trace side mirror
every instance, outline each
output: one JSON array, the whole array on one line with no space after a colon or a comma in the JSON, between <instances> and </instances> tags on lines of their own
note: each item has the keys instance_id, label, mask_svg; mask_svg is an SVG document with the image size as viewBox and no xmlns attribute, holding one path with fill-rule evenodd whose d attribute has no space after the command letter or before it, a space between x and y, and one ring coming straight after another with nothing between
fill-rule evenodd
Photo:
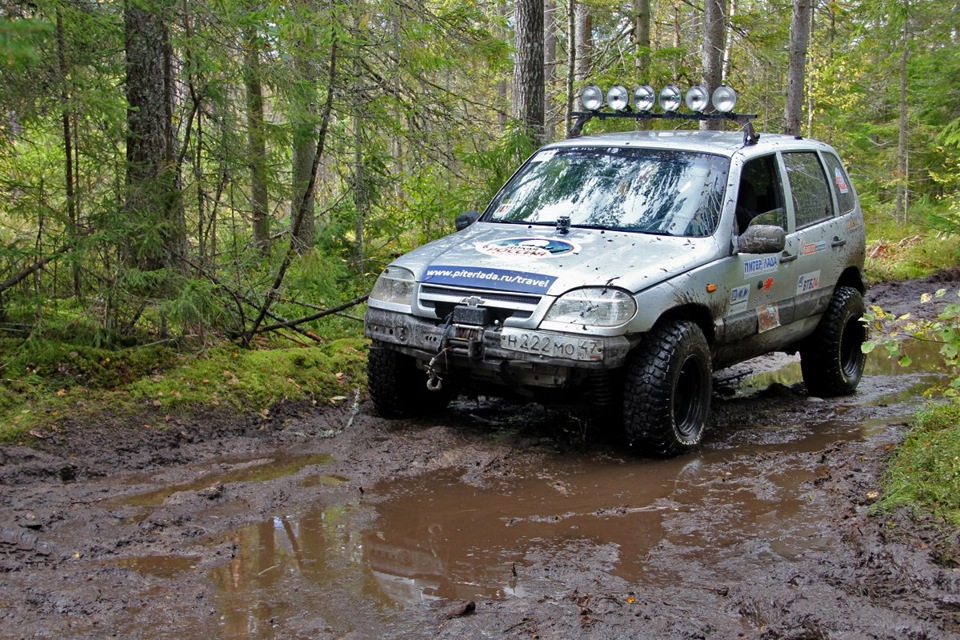
<instances>
[{"instance_id":1,"label":"side mirror","mask_svg":"<svg viewBox=\"0 0 960 640\"><path fill-rule=\"evenodd\" d=\"M470 210L457 216L455 222L456 230L461 231L467 228L479 219L480 215L476 210Z\"/></svg>"},{"instance_id":2,"label":"side mirror","mask_svg":"<svg viewBox=\"0 0 960 640\"><path fill-rule=\"evenodd\" d=\"M738 239L738 252L749 254L769 254L783 251L785 244L785 230L778 225L750 225Z\"/></svg>"}]
</instances>

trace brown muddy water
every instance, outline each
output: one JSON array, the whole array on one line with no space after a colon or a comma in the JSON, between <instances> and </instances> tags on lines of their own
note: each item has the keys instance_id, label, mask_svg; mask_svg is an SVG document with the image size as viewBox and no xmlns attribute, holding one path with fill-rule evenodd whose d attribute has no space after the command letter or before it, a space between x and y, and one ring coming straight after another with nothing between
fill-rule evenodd
<instances>
[{"instance_id":1,"label":"brown muddy water","mask_svg":"<svg viewBox=\"0 0 960 640\"><path fill-rule=\"evenodd\" d=\"M869 422L844 420L845 404L821 421L772 420L769 425L726 425L710 438L698 454L670 460L623 458L596 451L566 452L544 458L542 465L475 483L459 468L447 468L366 488L361 498L284 513L218 537L211 544L233 543L234 558L208 572L221 635L230 638L281 638L280 628L309 617L325 621L316 633L338 637L429 637L431 633L405 612L463 601L488 602L520 597L536 600L564 593L579 570L602 574L607 587L621 587L627 601L649 586L675 585L718 592L758 574L771 563L789 563L839 543L822 523L830 519L830 501L818 499L818 478L828 471L810 457L841 442L876 437L913 412L916 404L906 401L942 379L935 352L916 344L909 373L878 353L870 357L867 375L881 379L909 375L909 384L876 385L873 392L850 401L897 408ZM730 394L735 400L799 382L799 364L791 361L777 370L737 380ZM123 562L136 571L164 577L197 569L186 556L153 556ZM315 456L307 460L276 459L240 472L253 480L325 462ZM125 499L129 505L147 509L175 492L232 480L212 473L189 487L173 487ZM358 527L355 510L372 506L377 514ZM335 484L344 479L317 474L302 483ZM717 407L733 400L716 398Z\"/></svg>"}]
</instances>

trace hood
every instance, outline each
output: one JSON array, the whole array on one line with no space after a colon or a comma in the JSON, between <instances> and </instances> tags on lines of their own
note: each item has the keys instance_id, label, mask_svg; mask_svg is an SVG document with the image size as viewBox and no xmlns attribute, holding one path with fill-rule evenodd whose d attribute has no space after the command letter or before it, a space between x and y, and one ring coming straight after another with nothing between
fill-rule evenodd
<instances>
[{"instance_id":1,"label":"hood","mask_svg":"<svg viewBox=\"0 0 960 640\"><path fill-rule=\"evenodd\" d=\"M685 238L593 229L571 228L565 236L552 227L477 222L467 229L420 247L396 260L393 264L412 270L419 282L523 293L559 295L573 288L595 285L610 285L636 292L719 258L721 253L714 238Z\"/></svg>"}]
</instances>

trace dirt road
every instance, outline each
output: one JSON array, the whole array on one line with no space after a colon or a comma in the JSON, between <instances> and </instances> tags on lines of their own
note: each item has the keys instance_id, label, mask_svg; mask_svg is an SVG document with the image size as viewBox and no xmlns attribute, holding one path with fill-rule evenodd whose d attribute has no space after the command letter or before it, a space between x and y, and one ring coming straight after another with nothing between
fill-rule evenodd
<instances>
[{"instance_id":1,"label":"dirt road","mask_svg":"<svg viewBox=\"0 0 960 640\"><path fill-rule=\"evenodd\" d=\"M0 448L0 638L595 638L960 638L960 541L956 533L873 510L884 462L937 368L905 371L875 357L857 395L829 402L806 396L794 359L782 355L719 374L715 413L701 453L666 461L628 456L595 438L596 427L563 412L484 400L459 402L443 416L419 421L384 421L350 388L334 407L286 406L267 417L146 416L135 424L70 425L47 440ZM960 286L954 273L936 280L875 287L867 298L899 312L916 307L922 291Z\"/></svg>"}]
</instances>

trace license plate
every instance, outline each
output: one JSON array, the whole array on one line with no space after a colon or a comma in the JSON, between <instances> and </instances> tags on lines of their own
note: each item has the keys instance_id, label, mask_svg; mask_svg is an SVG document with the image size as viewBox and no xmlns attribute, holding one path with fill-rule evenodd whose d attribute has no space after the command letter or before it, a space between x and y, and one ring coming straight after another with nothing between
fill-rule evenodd
<instances>
[{"instance_id":1,"label":"license plate","mask_svg":"<svg viewBox=\"0 0 960 640\"><path fill-rule=\"evenodd\" d=\"M539 355L547 357L563 358L582 361L599 361L603 359L603 344L600 340L567 336L560 334L550 334L505 328L501 331L500 340L500 345L504 349Z\"/></svg>"}]
</instances>

